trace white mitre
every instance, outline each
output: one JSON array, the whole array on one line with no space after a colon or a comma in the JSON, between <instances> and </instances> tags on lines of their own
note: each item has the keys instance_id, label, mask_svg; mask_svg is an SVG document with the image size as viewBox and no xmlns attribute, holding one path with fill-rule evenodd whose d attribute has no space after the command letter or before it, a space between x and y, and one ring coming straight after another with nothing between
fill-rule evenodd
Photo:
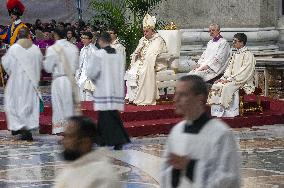
<instances>
[{"instance_id":1,"label":"white mitre","mask_svg":"<svg viewBox=\"0 0 284 188\"><path fill-rule=\"evenodd\" d=\"M148 28L153 29L155 28L156 20L155 16L151 16L147 13L144 18L143 21L143 28Z\"/></svg>"}]
</instances>

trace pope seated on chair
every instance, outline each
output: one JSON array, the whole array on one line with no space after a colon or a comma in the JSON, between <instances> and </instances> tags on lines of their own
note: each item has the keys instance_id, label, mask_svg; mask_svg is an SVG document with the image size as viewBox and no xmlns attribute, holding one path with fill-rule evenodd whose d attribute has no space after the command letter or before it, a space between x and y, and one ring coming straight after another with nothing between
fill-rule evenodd
<instances>
[{"instance_id":1,"label":"pope seated on chair","mask_svg":"<svg viewBox=\"0 0 284 188\"><path fill-rule=\"evenodd\" d=\"M239 115L239 90L240 88L244 89L247 94L249 94L253 92L255 88L254 79L255 71L255 67L256 61L254 55L246 48L247 36L243 33L238 33L234 35L233 46L238 50L232 56L229 62L229 64L223 76L218 80L214 83L209 93L208 102L211 106L211 115L219 117L234 117Z\"/></svg>"},{"instance_id":2,"label":"pope seated on chair","mask_svg":"<svg viewBox=\"0 0 284 188\"><path fill-rule=\"evenodd\" d=\"M217 77L223 73L227 66L227 62L230 56L230 46L226 39L223 38L220 34L220 26L217 24L211 24L209 27L209 31L210 35L212 38L208 43L206 49L202 54L196 65L195 65L194 69L189 72L189 74L195 74L200 76L207 82Z\"/></svg>"},{"instance_id":3,"label":"pope seated on chair","mask_svg":"<svg viewBox=\"0 0 284 188\"><path fill-rule=\"evenodd\" d=\"M156 19L148 14L147 13L143 20L143 29L144 37L141 38L137 47L133 54L131 56L131 60L130 69L126 71L125 77L127 89L126 99L127 99L137 105L155 105L156 101L159 97L159 94L156 81L156 60L158 55L162 53L167 51L165 42L158 33L154 30L155 28Z\"/></svg>"}]
</instances>

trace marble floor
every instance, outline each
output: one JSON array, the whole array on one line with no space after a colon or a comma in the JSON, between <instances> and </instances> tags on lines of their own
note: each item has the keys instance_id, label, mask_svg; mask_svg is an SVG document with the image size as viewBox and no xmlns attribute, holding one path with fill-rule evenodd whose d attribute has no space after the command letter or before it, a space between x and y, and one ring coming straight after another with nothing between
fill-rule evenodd
<instances>
[{"instance_id":1,"label":"marble floor","mask_svg":"<svg viewBox=\"0 0 284 188\"><path fill-rule=\"evenodd\" d=\"M34 142L19 141L12 137L8 131L0 131L0 187L14 188L21 187L37 187L43 188L52 187L55 174L67 164L61 158L60 154L62 150L60 143L61 137L50 135L36 135ZM242 173L243 179L242 183L244 188L284 188L284 125L274 125L272 126L265 126L233 130L239 142L242 155ZM114 160L114 164L127 188L154 188L159 187L159 172L160 164L162 160L161 156L163 152L166 139L166 135L158 135L139 138L132 138L132 143L125 146L123 151L110 151L105 154Z\"/></svg>"}]
</instances>

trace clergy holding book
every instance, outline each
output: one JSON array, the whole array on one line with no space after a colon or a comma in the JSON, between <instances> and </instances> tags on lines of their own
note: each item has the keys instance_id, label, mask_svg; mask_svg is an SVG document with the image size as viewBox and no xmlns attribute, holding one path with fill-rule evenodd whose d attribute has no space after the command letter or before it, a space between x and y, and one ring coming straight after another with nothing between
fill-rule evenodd
<instances>
[{"instance_id":1,"label":"clergy holding book","mask_svg":"<svg viewBox=\"0 0 284 188\"><path fill-rule=\"evenodd\" d=\"M161 188L240 188L240 156L238 152L238 147L233 133L225 123L219 119L211 119L206 113L206 103L208 93L206 83L200 76L194 75L187 75L179 79L176 86L176 91L174 99L176 108L176 113L183 116L184 120L173 127L170 133L166 144L164 156L165 159L162 165L162 171Z\"/></svg>"}]
</instances>

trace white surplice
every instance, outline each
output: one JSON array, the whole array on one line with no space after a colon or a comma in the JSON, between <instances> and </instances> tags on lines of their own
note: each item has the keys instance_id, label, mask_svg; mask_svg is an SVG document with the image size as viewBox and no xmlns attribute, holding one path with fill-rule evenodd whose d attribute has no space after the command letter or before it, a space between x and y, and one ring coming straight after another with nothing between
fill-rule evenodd
<instances>
[{"instance_id":1,"label":"white surplice","mask_svg":"<svg viewBox=\"0 0 284 188\"><path fill-rule=\"evenodd\" d=\"M180 176L180 181L178 188L240 188L240 156L238 152L238 147L233 133L224 122L217 119L210 119L199 132L195 134L191 133L184 133L184 125L191 122L182 121L173 127L168 137L164 156L165 158L162 164L161 184L160 188L172 188L171 183L171 177L172 167L167 162L167 158L171 152L172 153L182 156L187 156L191 159L196 160L193 170L193 179L191 180L185 176L185 172L182 172Z\"/></svg>"},{"instance_id":2,"label":"white surplice","mask_svg":"<svg viewBox=\"0 0 284 188\"><path fill-rule=\"evenodd\" d=\"M208 104L213 105L212 115L220 117L233 117L239 114L239 109L236 110L234 106L238 105L239 101L238 95L236 97L237 91L242 87L248 95L253 92L255 88L254 75L255 77L255 67L256 61L254 56L245 46L234 53L224 74L221 80L226 80L230 81L224 84L220 82L213 84L208 96ZM220 109L216 109L216 105L218 105ZM229 110L231 112L225 112Z\"/></svg>"},{"instance_id":3,"label":"white surplice","mask_svg":"<svg viewBox=\"0 0 284 188\"><path fill-rule=\"evenodd\" d=\"M95 52L95 54L88 63L87 70L87 75L93 82L96 86L96 90L94 93L94 107L96 111L116 110L123 111L124 109L124 98L125 94L124 87L124 78L125 66L122 54L119 53L115 54L108 54L104 49L100 49Z\"/></svg>"},{"instance_id":4,"label":"white surplice","mask_svg":"<svg viewBox=\"0 0 284 188\"><path fill-rule=\"evenodd\" d=\"M38 128L39 124L39 94L37 90L38 84L40 80L40 73L42 66L42 60L43 56L39 48L31 43L29 48L24 48L17 43L27 39L20 39L19 41L10 47L6 54L2 58L2 64L9 77L5 91L5 98L4 105L8 123L8 129L11 130L16 131L24 128L28 130Z\"/></svg>"},{"instance_id":5,"label":"white surplice","mask_svg":"<svg viewBox=\"0 0 284 188\"><path fill-rule=\"evenodd\" d=\"M91 57L97 49L97 47L93 44L92 43L87 46L85 46L81 49L80 54L80 63L79 68L76 72L76 79L78 86L80 90L80 100L83 101L92 101L93 99L93 92L95 88L95 87L90 81L86 75L87 64ZM86 88L86 84L87 80L90 84L91 88Z\"/></svg>"},{"instance_id":6,"label":"white surplice","mask_svg":"<svg viewBox=\"0 0 284 188\"><path fill-rule=\"evenodd\" d=\"M124 46L120 43L119 39L117 39L113 41L110 46L116 50L116 52L122 54L125 59L126 59L126 50Z\"/></svg>"},{"instance_id":7,"label":"white surplice","mask_svg":"<svg viewBox=\"0 0 284 188\"><path fill-rule=\"evenodd\" d=\"M64 70L63 64L59 61L60 57L51 45L47 50L45 59L43 64L46 72L52 73L53 79L51 87L52 107L52 125L53 123L52 132L53 134L60 133L64 131L65 123L67 118L74 115L73 101L72 94L72 85L66 74ZM59 45L64 51L71 69L73 75L75 75L75 70L77 70L79 65L79 52L77 47L65 39L57 40L54 45Z\"/></svg>"},{"instance_id":8,"label":"white surplice","mask_svg":"<svg viewBox=\"0 0 284 188\"><path fill-rule=\"evenodd\" d=\"M137 105L155 105L156 101L159 97L159 94L157 86L156 77L156 72L155 68L156 64L156 59L159 54L167 51L165 42L157 32L152 38L148 40L144 37L141 38L137 47L133 54L131 56L131 62L130 69L126 72L125 77L127 89L127 94L125 98Z\"/></svg>"},{"instance_id":9,"label":"white surplice","mask_svg":"<svg viewBox=\"0 0 284 188\"><path fill-rule=\"evenodd\" d=\"M117 171L106 156L106 149L100 149L91 152L69 164L66 166L55 180L54 188L122 188L122 184L119 179Z\"/></svg>"},{"instance_id":10,"label":"white surplice","mask_svg":"<svg viewBox=\"0 0 284 188\"><path fill-rule=\"evenodd\" d=\"M190 70L189 74L195 74L200 76L206 81L208 81L223 73L227 66L227 64L230 54L231 51L230 46L226 39L222 38L215 42L214 43L212 38L207 45L206 49L201 56L197 63L201 66L196 69L191 71ZM199 70L202 68L207 65L208 67L209 65L209 69L203 70Z\"/></svg>"}]
</instances>

